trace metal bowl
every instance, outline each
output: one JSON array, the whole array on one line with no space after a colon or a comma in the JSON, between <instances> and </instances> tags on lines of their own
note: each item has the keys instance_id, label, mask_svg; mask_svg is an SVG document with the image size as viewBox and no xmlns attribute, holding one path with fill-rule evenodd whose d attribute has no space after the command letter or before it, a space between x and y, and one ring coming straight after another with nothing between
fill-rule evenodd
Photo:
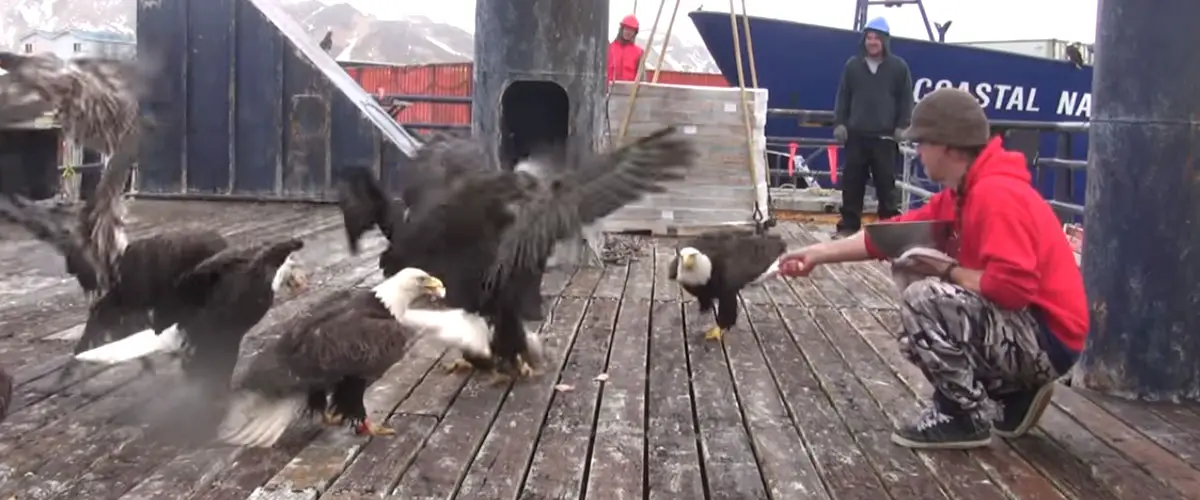
<instances>
[{"instance_id":1,"label":"metal bowl","mask_svg":"<svg viewBox=\"0 0 1200 500\"><path fill-rule=\"evenodd\" d=\"M921 247L935 249L944 252L953 229L953 223L949 221L906 221L904 222L880 222L865 225L864 229L872 244L890 259L897 259L905 252L913 248Z\"/></svg>"}]
</instances>

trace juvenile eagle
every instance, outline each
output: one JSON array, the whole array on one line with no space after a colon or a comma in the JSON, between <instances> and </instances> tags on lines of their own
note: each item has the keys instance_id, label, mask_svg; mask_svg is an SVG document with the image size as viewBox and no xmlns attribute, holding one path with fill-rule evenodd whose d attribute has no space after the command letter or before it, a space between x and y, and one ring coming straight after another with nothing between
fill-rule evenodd
<instances>
[{"instance_id":1,"label":"juvenile eagle","mask_svg":"<svg viewBox=\"0 0 1200 500\"><path fill-rule=\"evenodd\" d=\"M444 297L447 290L440 280L419 269L407 268L394 274L370 290L347 290L336 295L287 325L282 335L252 360L246 375L239 384L218 432L221 440L235 445L265 447L273 445L291 423L304 414L321 414L325 425L336 426L347 420L359 434L381 435L392 434L392 430L369 421L363 399L366 390L406 354L411 343L420 337L430 335L444 343L485 356L489 355L487 344L475 340L486 334L486 325L472 319L460 310L425 310L417 314L409 305L425 297Z\"/></svg>"},{"instance_id":2,"label":"juvenile eagle","mask_svg":"<svg viewBox=\"0 0 1200 500\"><path fill-rule=\"evenodd\" d=\"M770 277L778 273L777 259L786 251L786 243L779 235L759 234L737 230L720 230L699 235L678 251L678 255L669 262L668 277L675 280L690 294L696 297L702 312L708 312L717 306L716 325L705 333L705 338L709 340L720 340L724 332L736 324L738 313L738 292L747 285Z\"/></svg>"},{"instance_id":3,"label":"juvenile eagle","mask_svg":"<svg viewBox=\"0 0 1200 500\"><path fill-rule=\"evenodd\" d=\"M391 228L390 245L380 258L386 274L399 265L423 268L447 282L446 306L463 309L483 319L494 330L490 345L495 360L463 352L463 358L450 367L469 365L479 368L498 368L497 382L509 380L514 374L530 375L541 356L537 335L526 331L522 322L541 300L537 293L547 261L556 243L647 193L663 192L662 182L680 178L695 163L696 152L693 143L668 127L606 154L561 155L568 163L537 181L525 173L496 170L477 170L453 178L443 193L425 200L409 211L406 221Z\"/></svg>"}]
</instances>

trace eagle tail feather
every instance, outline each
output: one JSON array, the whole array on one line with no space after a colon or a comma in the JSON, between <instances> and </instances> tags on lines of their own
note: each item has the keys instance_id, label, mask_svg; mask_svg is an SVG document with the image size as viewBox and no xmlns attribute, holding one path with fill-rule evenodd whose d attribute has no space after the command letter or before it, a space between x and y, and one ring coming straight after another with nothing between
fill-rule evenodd
<instances>
[{"instance_id":1,"label":"eagle tail feather","mask_svg":"<svg viewBox=\"0 0 1200 500\"><path fill-rule=\"evenodd\" d=\"M225 417L218 430L218 436L223 441L237 446L260 447L269 447L275 444L292 423L302 414L306 407L306 398L302 395L291 395L281 398L274 398L252 391L244 390L235 394L231 400Z\"/></svg>"},{"instance_id":2,"label":"eagle tail feather","mask_svg":"<svg viewBox=\"0 0 1200 500\"><path fill-rule=\"evenodd\" d=\"M116 364L146 357L155 353L167 353L179 351L184 344L184 336L177 325L173 325L160 334L151 329L144 330L120 340L102 345L75 355L75 359L80 361L105 364Z\"/></svg>"}]
</instances>

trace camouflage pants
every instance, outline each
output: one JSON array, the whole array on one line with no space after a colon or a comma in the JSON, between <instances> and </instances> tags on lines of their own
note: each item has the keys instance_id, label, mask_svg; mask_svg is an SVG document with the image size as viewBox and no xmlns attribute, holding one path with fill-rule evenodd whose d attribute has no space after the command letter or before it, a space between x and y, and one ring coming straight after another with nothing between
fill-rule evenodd
<instances>
[{"instance_id":1,"label":"camouflage pants","mask_svg":"<svg viewBox=\"0 0 1200 500\"><path fill-rule=\"evenodd\" d=\"M935 279L924 279L910 284L902 294L901 314L904 332L900 339L902 353L921 369L936 391L935 402L943 413L980 410L987 399L1043 385L1059 377L1048 355L1039 342L1040 328L1037 320L1029 309L1015 311L1003 310L970 290Z\"/></svg>"}]
</instances>

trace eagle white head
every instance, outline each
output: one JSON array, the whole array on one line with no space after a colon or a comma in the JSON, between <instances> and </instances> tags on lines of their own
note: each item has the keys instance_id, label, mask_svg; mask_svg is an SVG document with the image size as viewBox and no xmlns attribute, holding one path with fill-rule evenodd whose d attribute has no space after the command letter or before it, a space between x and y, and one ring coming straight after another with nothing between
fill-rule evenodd
<instances>
[{"instance_id":1,"label":"eagle white head","mask_svg":"<svg viewBox=\"0 0 1200 500\"><path fill-rule=\"evenodd\" d=\"M412 302L423 295L433 296L440 299L445 297L446 291L443 281L418 268L405 268L385 280L373 288L373 293L398 320L402 318Z\"/></svg>"},{"instance_id":2,"label":"eagle white head","mask_svg":"<svg viewBox=\"0 0 1200 500\"><path fill-rule=\"evenodd\" d=\"M684 247L678 251L677 274L677 280L681 283L687 285L700 285L707 283L712 273L712 263L709 257L693 247Z\"/></svg>"}]
</instances>

